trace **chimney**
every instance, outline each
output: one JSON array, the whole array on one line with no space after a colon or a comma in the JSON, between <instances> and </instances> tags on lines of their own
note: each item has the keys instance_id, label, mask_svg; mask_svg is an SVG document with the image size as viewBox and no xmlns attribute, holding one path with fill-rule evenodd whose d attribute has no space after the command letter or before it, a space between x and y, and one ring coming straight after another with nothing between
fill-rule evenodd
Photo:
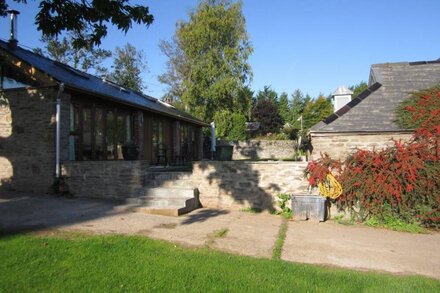
<instances>
[{"instance_id":1,"label":"chimney","mask_svg":"<svg viewBox=\"0 0 440 293\"><path fill-rule=\"evenodd\" d=\"M17 23L18 19L17 18L20 13L19 11L15 10L10 10L6 11L10 14L10 32L9 47L14 48L16 48L18 43L17 36Z\"/></svg>"},{"instance_id":2,"label":"chimney","mask_svg":"<svg viewBox=\"0 0 440 293\"><path fill-rule=\"evenodd\" d=\"M332 94L332 98L334 105L334 109L335 113L337 111L351 101L352 95L354 93L345 86L339 86Z\"/></svg>"}]
</instances>

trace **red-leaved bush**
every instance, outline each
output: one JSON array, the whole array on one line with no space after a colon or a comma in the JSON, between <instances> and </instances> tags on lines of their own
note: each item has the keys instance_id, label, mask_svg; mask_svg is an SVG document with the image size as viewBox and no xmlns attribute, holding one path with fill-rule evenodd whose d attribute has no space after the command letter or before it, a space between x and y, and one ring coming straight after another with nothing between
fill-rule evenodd
<instances>
[{"instance_id":1,"label":"red-leaved bush","mask_svg":"<svg viewBox=\"0 0 440 293\"><path fill-rule=\"evenodd\" d=\"M440 88L437 87L414 95L404 102L397 110L400 124L415 131L411 140L407 142L395 141L393 146L378 150L358 150L350 156L343 162L333 160L325 154L319 159L309 163L306 172L310 185L315 186L324 179L327 173L331 171L343 187L343 194L336 200L336 204L343 209L347 209L358 215L360 219L364 220L371 216L382 218L390 214L408 221L416 220L426 226L435 227L440 227Z\"/></svg>"}]
</instances>

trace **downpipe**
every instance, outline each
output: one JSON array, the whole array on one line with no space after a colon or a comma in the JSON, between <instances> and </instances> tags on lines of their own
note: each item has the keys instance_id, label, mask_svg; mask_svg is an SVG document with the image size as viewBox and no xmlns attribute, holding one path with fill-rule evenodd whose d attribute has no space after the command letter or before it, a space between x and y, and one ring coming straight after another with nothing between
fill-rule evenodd
<instances>
[{"instance_id":1,"label":"downpipe","mask_svg":"<svg viewBox=\"0 0 440 293\"><path fill-rule=\"evenodd\" d=\"M56 99L56 129L56 135L55 139L56 143L56 156L55 175L57 181L61 176L60 163L60 122L61 102L61 95L64 91L64 83L60 83Z\"/></svg>"}]
</instances>

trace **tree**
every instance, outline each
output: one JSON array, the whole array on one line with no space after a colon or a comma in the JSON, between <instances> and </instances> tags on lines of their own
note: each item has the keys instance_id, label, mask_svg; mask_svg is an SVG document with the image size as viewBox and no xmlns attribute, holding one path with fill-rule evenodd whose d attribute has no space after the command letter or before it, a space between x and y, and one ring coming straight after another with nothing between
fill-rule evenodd
<instances>
[{"instance_id":1,"label":"tree","mask_svg":"<svg viewBox=\"0 0 440 293\"><path fill-rule=\"evenodd\" d=\"M243 140L247 139L248 135L246 128L246 118L243 114L229 111L230 110L222 110L214 113L214 119L216 127L216 136L221 139L232 140Z\"/></svg>"},{"instance_id":2,"label":"tree","mask_svg":"<svg viewBox=\"0 0 440 293\"><path fill-rule=\"evenodd\" d=\"M311 127L317 123L323 120L333 113L333 106L330 100L325 97L321 94L317 99L307 102L303 114L304 128L307 129Z\"/></svg>"},{"instance_id":3,"label":"tree","mask_svg":"<svg viewBox=\"0 0 440 293\"><path fill-rule=\"evenodd\" d=\"M161 83L168 85L168 88L166 96L174 103L181 104L181 98L183 94L182 83L185 76L188 76L189 72L188 73L189 66L185 59L185 55L182 49L176 34L171 41L167 41L163 40L160 42L159 47L162 52L168 59L166 65L167 69L166 73L159 76L158 79Z\"/></svg>"},{"instance_id":4,"label":"tree","mask_svg":"<svg viewBox=\"0 0 440 293\"><path fill-rule=\"evenodd\" d=\"M108 72L107 68L102 65L103 61L112 55L111 51L92 47L74 48L72 43L73 37L70 33L67 38L63 37L60 41L54 38L43 36L40 40L45 43L44 49L36 48L33 51L41 55L46 56L58 62L69 65L76 69L79 69L85 72L89 72L98 76L105 76Z\"/></svg>"},{"instance_id":5,"label":"tree","mask_svg":"<svg viewBox=\"0 0 440 293\"><path fill-rule=\"evenodd\" d=\"M72 43L75 48L85 48L89 46L93 47L101 44L101 40L107 35L107 29L109 25L114 25L120 30L126 33L132 26L133 22L149 26L154 20L153 15L150 15L148 6L136 5L130 5L128 0L103 0L77 1L73 0L53 1L46 0L40 1L39 10L36 15L35 21L37 28L44 36L51 37L55 37L65 32L71 32L75 34ZM0 5L0 16L7 15L8 5L4 0ZM14 2L27 3L27 0L13 0Z\"/></svg>"},{"instance_id":6,"label":"tree","mask_svg":"<svg viewBox=\"0 0 440 293\"><path fill-rule=\"evenodd\" d=\"M244 86L239 92L237 99L234 99L234 112L236 112L244 115L248 121L251 119L251 114L253 106L253 96L254 92L251 90L249 86Z\"/></svg>"},{"instance_id":7,"label":"tree","mask_svg":"<svg viewBox=\"0 0 440 293\"><path fill-rule=\"evenodd\" d=\"M278 103L278 94L269 86L264 86L263 90L258 92L256 98L257 101L265 99L272 101L276 106Z\"/></svg>"},{"instance_id":8,"label":"tree","mask_svg":"<svg viewBox=\"0 0 440 293\"><path fill-rule=\"evenodd\" d=\"M291 121L290 109L289 105L288 94L284 92L280 95L278 106L278 109L280 114L283 119L284 123L290 123Z\"/></svg>"},{"instance_id":9,"label":"tree","mask_svg":"<svg viewBox=\"0 0 440 293\"><path fill-rule=\"evenodd\" d=\"M290 110L290 118L289 122L294 128L299 129L301 128L301 124L298 120L303 113L304 111L305 106L311 99L311 98L308 94L305 98L304 95L300 89L296 89L292 95L292 97L289 108Z\"/></svg>"},{"instance_id":10,"label":"tree","mask_svg":"<svg viewBox=\"0 0 440 293\"><path fill-rule=\"evenodd\" d=\"M141 91L146 88L144 84L140 75L143 70L146 69L146 63L143 51L139 51L131 44L127 43L123 48L116 47L115 52L115 58L113 62L113 72L111 75L111 80L120 85L137 91Z\"/></svg>"},{"instance_id":11,"label":"tree","mask_svg":"<svg viewBox=\"0 0 440 293\"><path fill-rule=\"evenodd\" d=\"M267 99L258 100L256 105L252 112L252 117L254 121L260 122L260 130L262 134L273 133L278 133L283 124L283 122L277 107L271 100Z\"/></svg>"},{"instance_id":12,"label":"tree","mask_svg":"<svg viewBox=\"0 0 440 293\"><path fill-rule=\"evenodd\" d=\"M352 91L353 91L352 99L356 98L358 95L368 88L368 86L366 82L365 81L361 81L359 84L353 85L348 88Z\"/></svg>"},{"instance_id":13,"label":"tree","mask_svg":"<svg viewBox=\"0 0 440 293\"><path fill-rule=\"evenodd\" d=\"M232 110L237 103L237 98L245 85L251 78L251 70L247 60L252 51L252 47L249 43L245 25L241 2L234 3L230 0L206 0L200 2L196 10L190 13L188 21L178 23L174 38L169 42L162 43L160 47L169 60L167 67L167 72L160 76L159 81L168 84L172 95L179 97L193 115L205 121L212 121L215 112L223 109Z\"/></svg>"}]
</instances>

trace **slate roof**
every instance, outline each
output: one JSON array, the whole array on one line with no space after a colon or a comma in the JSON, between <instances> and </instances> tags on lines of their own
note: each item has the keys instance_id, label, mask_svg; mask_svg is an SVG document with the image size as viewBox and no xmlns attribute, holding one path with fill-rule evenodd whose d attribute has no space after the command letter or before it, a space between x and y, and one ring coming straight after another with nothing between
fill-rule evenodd
<instances>
[{"instance_id":1,"label":"slate roof","mask_svg":"<svg viewBox=\"0 0 440 293\"><path fill-rule=\"evenodd\" d=\"M0 40L0 48L19 59L52 77L56 81L64 83L67 88L74 89L96 95L102 98L129 105L181 120L193 123L202 126L209 126L209 125L186 113L178 110L174 107L157 99L139 92L126 88L120 86L116 84L78 70L64 64L52 60L18 46L14 48L9 47L7 42Z\"/></svg>"},{"instance_id":2,"label":"slate roof","mask_svg":"<svg viewBox=\"0 0 440 293\"><path fill-rule=\"evenodd\" d=\"M440 59L435 61L407 62L375 64L371 67L369 82L369 88L363 92L356 98L321 122L313 126L310 131L312 133L329 133L352 132L358 133L367 132L398 132L406 130L400 128L395 122L396 118L394 112L399 103L415 92L440 84Z\"/></svg>"}]
</instances>

